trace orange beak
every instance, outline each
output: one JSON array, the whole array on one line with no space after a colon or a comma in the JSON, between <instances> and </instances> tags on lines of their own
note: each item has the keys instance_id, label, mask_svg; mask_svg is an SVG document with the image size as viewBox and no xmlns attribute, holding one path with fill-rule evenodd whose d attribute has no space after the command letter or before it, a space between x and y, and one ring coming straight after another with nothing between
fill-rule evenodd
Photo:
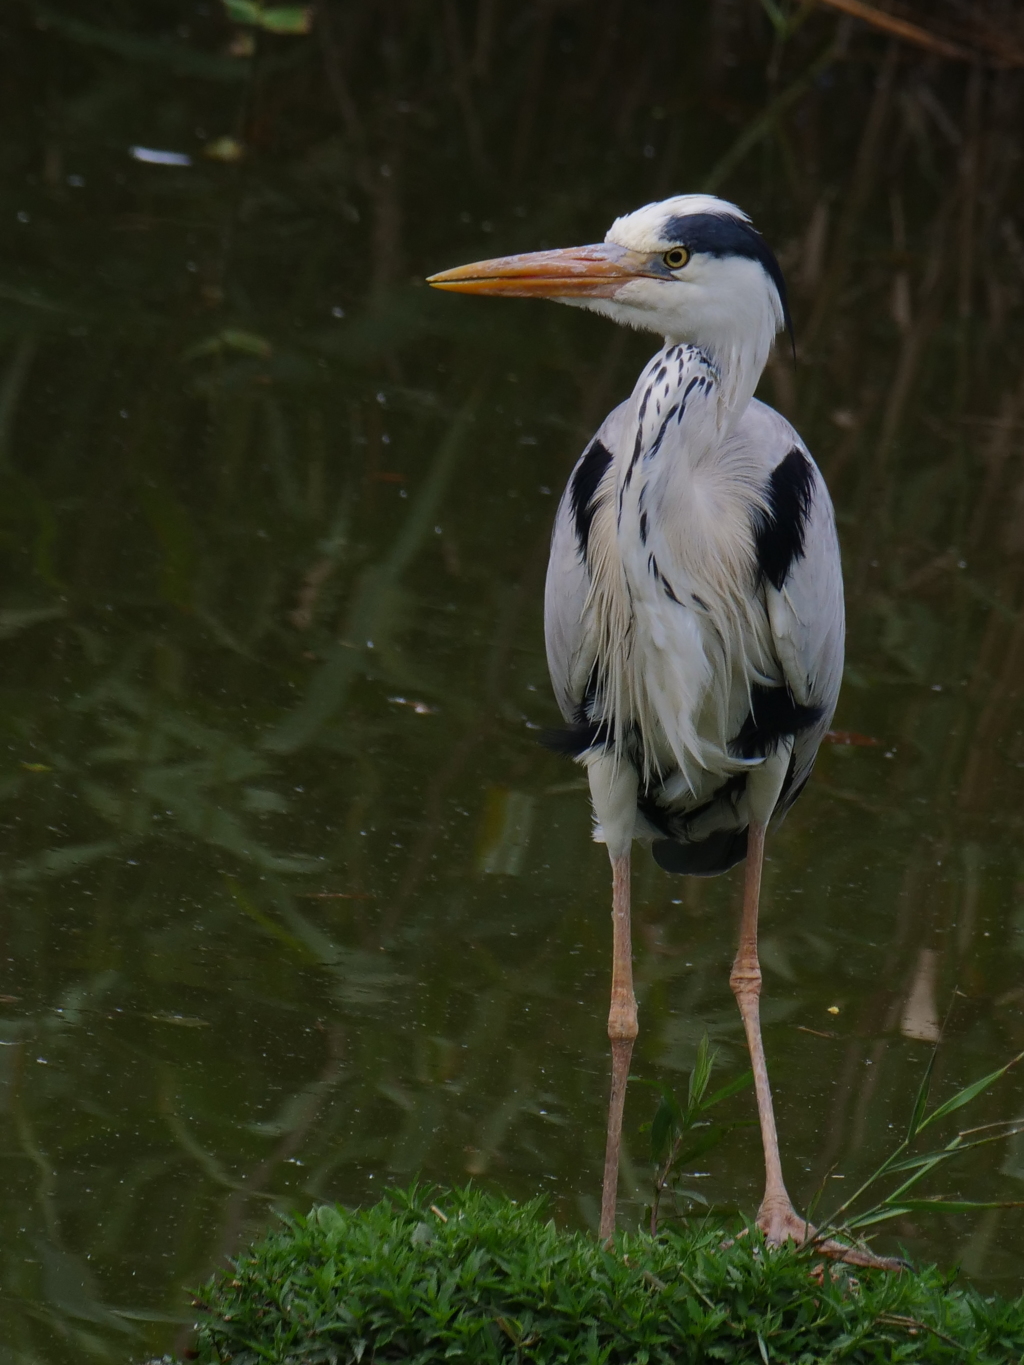
<instances>
[{"instance_id":1,"label":"orange beak","mask_svg":"<svg viewBox=\"0 0 1024 1365\"><path fill-rule=\"evenodd\" d=\"M642 256L617 245L597 244L580 247L521 254L474 263L438 273L428 278L427 283L439 289L472 294L558 298L591 297L613 297L624 283L644 273Z\"/></svg>"}]
</instances>

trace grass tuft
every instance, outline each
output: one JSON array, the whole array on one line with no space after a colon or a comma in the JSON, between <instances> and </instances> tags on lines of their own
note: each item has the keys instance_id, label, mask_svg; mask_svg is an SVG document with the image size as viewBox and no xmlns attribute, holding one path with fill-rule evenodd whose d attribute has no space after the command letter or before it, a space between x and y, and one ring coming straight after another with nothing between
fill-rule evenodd
<instances>
[{"instance_id":1,"label":"grass tuft","mask_svg":"<svg viewBox=\"0 0 1024 1365\"><path fill-rule=\"evenodd\" d=\"M198 1360L206 1365L347 1365L351 1362L536 1362L540 1365L653 1365L662 1362L785 1362L789 1365L821 1365L825 1362L949 1362L1003 1365L1024 1360L1024 1302L984 1297L970 1287L951 1286L934 1267L898 1275L851 1270L795 1250L767 1251L756 1231L740 1236L709 1220L658 1235L618 1233L610 1250L587 1234L561 1232L545 1214L542 1199L521 1204L471 1188L449 1191L413 1186L358 1212L330 1204L290 1219L212 1280L199 1294Z\"/></svg>"}]
</instances>

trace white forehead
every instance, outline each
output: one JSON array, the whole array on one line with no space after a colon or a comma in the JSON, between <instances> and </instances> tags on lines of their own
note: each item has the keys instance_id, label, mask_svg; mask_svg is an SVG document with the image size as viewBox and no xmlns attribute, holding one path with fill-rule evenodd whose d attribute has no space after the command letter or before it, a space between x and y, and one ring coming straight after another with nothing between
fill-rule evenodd
<instances>
[{"instance_id":1,"label":"white forehead","mask_svg":"<svg viewBox=\"0 0 1024 1365\"><path fill-rule=\"evenodd\" d=\"M673 244L662 236L664 225L673 218L696 214L713 214L732 217L749 224L749 217L734 204L711 195L690 194L677 196L647 205L615 220L605 237L605 241L635 251L647 253L663 250Z\"/></svg>"}]
</instances>

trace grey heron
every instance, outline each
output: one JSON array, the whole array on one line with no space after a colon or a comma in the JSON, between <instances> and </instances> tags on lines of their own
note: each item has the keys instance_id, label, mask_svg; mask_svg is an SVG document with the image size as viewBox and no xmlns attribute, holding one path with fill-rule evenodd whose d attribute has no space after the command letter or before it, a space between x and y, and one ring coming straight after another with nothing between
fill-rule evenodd
<instances>
[{"instance_id":1,"label":"grey heron","mask_svg":"<svg viewBox=\"0 0 1024 1365\"><path fill-rule=\"evenodd\" d=\"M844 604L838 540L829 492L804 442L787 420L753 396L778 331L791 326L782 271L770 248L739 207L714 197L692 193L650 204L616 220L601 244L503 257L443 271L427 281L437 288L471 294L543 297L590 310L665 338L628 398L609 415L576 463L556 514L545 593L545 636L550 675L566 725L554 742L587 768L597 841L605 843L612 867L613 964L609 1021L612 1067L600 1233L614 1231L624 1097L637 1026L630 930L630 862L633 840L651 844L655 860L670 872L701 876L720 874L746 857L739 944L730 976L751 1058L767 1176L757 1222L771 1245L811 1235L785 1188L759 1016L758 907L766 829L779 823L804 787L835 709L843 666Z\"/></svg>"}]
</instances>

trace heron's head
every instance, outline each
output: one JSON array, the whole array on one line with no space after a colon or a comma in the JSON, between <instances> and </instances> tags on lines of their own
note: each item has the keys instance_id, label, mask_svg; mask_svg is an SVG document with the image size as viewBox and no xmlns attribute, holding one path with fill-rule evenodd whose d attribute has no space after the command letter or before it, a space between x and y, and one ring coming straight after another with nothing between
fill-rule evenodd
<instances>
[{"instance_id":1,"label":"heron's head","mask_svg":"<svg viewBox=\"0 0 1024 1365\"><path fill-rule=\"evenodd\" d=\"M790 325L784 279L774 254L743 212L733 204L709 195L683 195L647 205L615 221L601 244L504 257L463 266L434 275L427 282L435 287L464 293L544 297L601 313L622 323L702 347L733 382L727 384L733 404L746 401L756 385L777 331Z\"/></svg>"}]
</instances>

